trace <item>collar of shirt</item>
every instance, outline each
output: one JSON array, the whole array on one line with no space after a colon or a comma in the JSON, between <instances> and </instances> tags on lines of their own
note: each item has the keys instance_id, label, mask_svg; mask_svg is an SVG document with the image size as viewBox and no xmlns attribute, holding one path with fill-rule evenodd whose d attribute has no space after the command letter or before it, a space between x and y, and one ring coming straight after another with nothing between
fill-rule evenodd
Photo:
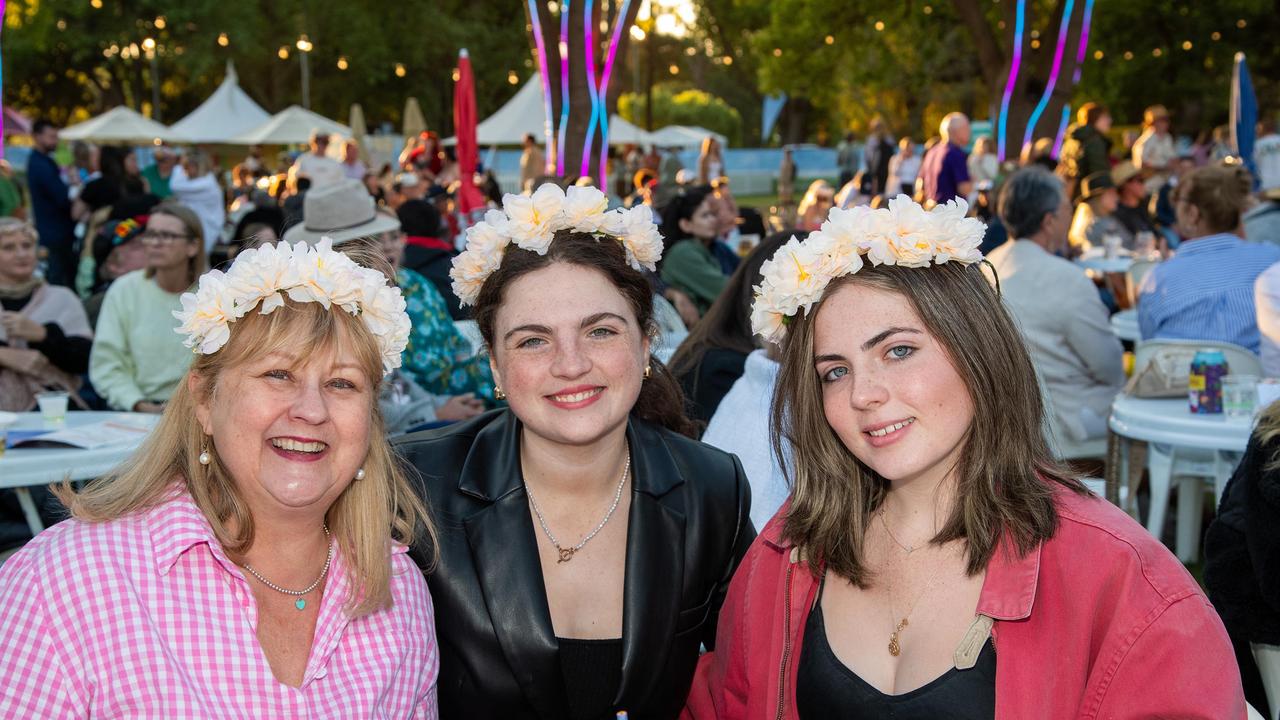
<instances>
[{"instance_id":1,"label":"collar of shirt","mask_svg":"<svg viewBox=\"0 0 1280 720\"><path fill-rule=\"evenodd\" d=\"M1232 249L1246 242L1238 236L1230 233L1222 233L1184 241L1175 252L1175 257L1193 256L1200 254L1209 254L1219 251Z\"/></svg>"}]
</instances>

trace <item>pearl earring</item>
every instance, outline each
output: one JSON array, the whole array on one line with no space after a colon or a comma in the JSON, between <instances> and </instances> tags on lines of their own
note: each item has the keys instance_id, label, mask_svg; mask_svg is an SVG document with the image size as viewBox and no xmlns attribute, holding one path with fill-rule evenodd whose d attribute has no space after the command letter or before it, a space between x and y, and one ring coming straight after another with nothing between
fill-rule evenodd
<instances>
[{"instance_id":1,"label":"pearl earring","mask_svg":"<svg viewBox=\"0 0 1280 720\"><path fill-rule=\"evenodd\" d=\"M366 475L366 471L362 467L357 470L355 476L355 480L359 481L365 479Z\"/></svg>"},{"instance_id":2,"label":"pearl earring","mask_svg":"<svg viewBox=\"0 0 1280 720\"><path fill-rule=\"evenodd\" d=\"M212 460L206 446L202 446L202 451L198 457L198 461L201 465L206 466L210 465L211 461Z\"/></svg>"}]
</instances>

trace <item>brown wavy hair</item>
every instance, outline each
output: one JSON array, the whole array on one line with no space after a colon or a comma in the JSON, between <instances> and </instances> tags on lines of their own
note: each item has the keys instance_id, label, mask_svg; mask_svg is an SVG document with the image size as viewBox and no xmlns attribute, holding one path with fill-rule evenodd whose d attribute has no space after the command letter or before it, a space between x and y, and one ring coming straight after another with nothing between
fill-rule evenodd
<instances>
[{"instance_id":1,"label":"brown wavy hair","mask_svg":"<svg viewBox=\"0 0 1280 720\"><path fill-rule=\"evenodd\" d=\"M653 312L653 289L644 275L629 265L620 242L586 233L558 231L545 256L512 245L507 248L499 268L488 277L482 286L475 305L474 316L487 346L494 348L496 315L504 300L504 289L521 276L558 262L575 265L601 272L627 301L634 312L639 326L651 339L658 331ZM650 355L651 376L642 383L640 394L631 412L635 416L691 438L697 439L697 426L685 415L683 394L678 383L663 363Z\"/></svg>"},{"instance_id":2,"label":"brown wavy hair","mask_svg":"<svg viewBox=\"0 0 1280 720\"><path fill-rule=\"evenodd\" d=\"M1005 533L1022 555L1053 535L1058 521L1053 500L1056 485L1087 493L1070 471L1054 459L1042 432L1044 409L1032 362L1015 324L979 266L952 262L925 268L865 266L855 274L834 280L824 294L827 298L844 286L860 285L903 295L912 305L930 334L939 341L966 386L975 411L957 467L956 502L933 544L962 539L966 542L967 572L971 575L983 571ZM791 503L782 533L796 545L804 546L810 566L816 573L821 563L863 588L869 585L872 575L864 563L864 538L873 514L884 500L889 483L850 453L825 418L820 379L814 367L814 319L824 303L820 302L791 320L781 348L782 358L773 401L771 421L775 454L784 460L792 485Z\"/></svg>"}]
</instances>

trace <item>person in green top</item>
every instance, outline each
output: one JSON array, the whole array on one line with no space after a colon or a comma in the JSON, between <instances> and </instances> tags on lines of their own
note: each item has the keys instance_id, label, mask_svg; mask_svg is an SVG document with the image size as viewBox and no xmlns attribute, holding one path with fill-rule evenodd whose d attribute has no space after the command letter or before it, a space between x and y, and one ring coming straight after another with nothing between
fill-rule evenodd
<instances>
[{"instance_id":1,"label":"person in green top","mask_svg":"<svg viewBox=\"0 0 1280 720\"><path fill-rule=\"evenodd\" d=\"M161 146L155 149L155 162L142 171L142 177L147 181L150 192L160 199L169 198L172 193L170 186L170 178L177 159L172 150L166 146Z\"/></svg>"},{"instance_id":2,"label":"person in green top","mask_svg":"<svg viewBox=\"0 0 1280 720\"><path fill-rule=\"evenodd\" d=\"M694 186L670 201L664 213L663 234L668 247L662 263L660 277L666 284L687 294L698 308L700 315L708 309L726 285L728 277L711 249L717 238L718 222L714 195L710 186Z\"/></svg>"}]
</instances>

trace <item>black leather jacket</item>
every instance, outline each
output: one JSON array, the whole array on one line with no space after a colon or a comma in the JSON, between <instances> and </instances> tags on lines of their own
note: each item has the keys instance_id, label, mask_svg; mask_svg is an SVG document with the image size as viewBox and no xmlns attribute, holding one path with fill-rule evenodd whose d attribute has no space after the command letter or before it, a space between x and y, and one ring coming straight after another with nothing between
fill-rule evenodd
<instances>
[{"instance_id":1,"label":"black leather jacket","mask_svg":"<svg viewBox=\"0 0 1280 720\"><path fill-rule=\"evenodd\" d=\"M519 459L520 422L505 408L456 426L407 437L396 445L405 459L417 469L439 533L438 564L428 573L440 650L439 703L441 718L565 718L568 706ZM633 719L677 718L689 690L701 644L713 649L719 611L735 568L756 534L749 519L749 487L738 458L632 417L627 432L632 458L632 488L624 587L622 680L615 704ZM428 561L429 547L412 549L421 566Z\"/></svg>"}]
</instances>

